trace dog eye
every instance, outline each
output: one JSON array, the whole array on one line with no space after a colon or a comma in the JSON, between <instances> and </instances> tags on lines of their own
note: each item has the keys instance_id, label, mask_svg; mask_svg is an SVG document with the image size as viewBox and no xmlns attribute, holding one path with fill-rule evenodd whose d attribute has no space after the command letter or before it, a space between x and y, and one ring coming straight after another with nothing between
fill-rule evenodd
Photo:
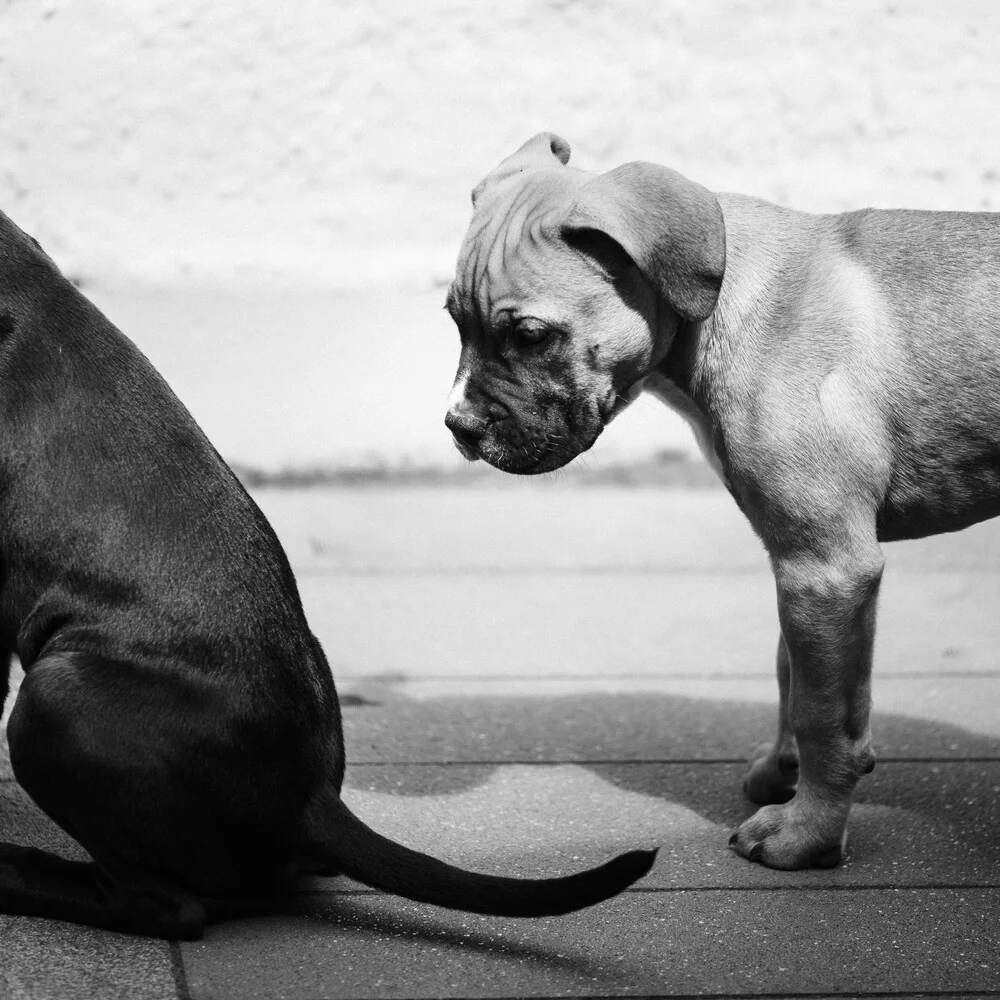
<instances>
[{"instance_id":1,"label":"dog eye","mask_svg":"<svg viewBox=\"0 0 1000 1000\"><path fill-rule=\"evenodd\" d=\"M551 335L552 331L544 327L520 325L513 330L513 341L515 346L521 348L538 346L548 340Z\"/></svg>"}]
</instances>

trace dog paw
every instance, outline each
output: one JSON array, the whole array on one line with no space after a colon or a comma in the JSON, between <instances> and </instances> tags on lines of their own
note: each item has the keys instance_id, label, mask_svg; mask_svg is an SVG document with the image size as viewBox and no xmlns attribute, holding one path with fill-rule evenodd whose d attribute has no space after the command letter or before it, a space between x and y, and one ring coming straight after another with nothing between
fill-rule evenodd
<instances>
[{"instance_id":1,"label":"dog paw","mask_svg":"<svg viewBox=\"0 0 1000 1000\"><path fill-rule=\"evenodd\" d=\"M774 744L765 744L758 748L750 758L747 774L743 784L743 792L751 801L761 804L779 804L787 802L795 795L799 772L798 756L793 749L781 748Z\"/></svg>"},{"instance_id":2,"label":"dog paw","mask_svg":"<svg viewBox=\"0 0 1000 1000\"><path fill-rule=\"evenodd\" d=\"M846 847L846 817L842 820L835 816L814 812L793 800L785 805L766 805L744 822L730 838L729 846L742 857L771 868L790 870L814 867L831 868L839 865Z\"/></svg>"}]
</instances>

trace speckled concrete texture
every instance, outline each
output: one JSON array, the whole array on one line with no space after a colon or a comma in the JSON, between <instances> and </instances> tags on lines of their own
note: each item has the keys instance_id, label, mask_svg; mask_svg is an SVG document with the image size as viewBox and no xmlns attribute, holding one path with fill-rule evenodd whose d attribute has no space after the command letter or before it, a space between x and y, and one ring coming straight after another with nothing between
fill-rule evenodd
<instances>
[{"instance_id":1,"label":"speckled concrete texture","mask_svg":"<svg viewBox=\"0 0 1000 1000\"><path fill-rule=\"evenodd\" d=\"M479 687L468 678L399 685L345 684L345 726L354 763L422 761L689 760L743 760L751 749L770 736L775 714L774 680L721 677L700 680L646 679L622 683L609 677L605 692L596 678L551 681L491 678ZM994 756L1000 748L1000 726L994 706L1000 703L1000 679L991 677L927 678L891 678L876 683L876 709L872 718L877 750L882 759L928 759Z\"/></svg>"},{"instance_id":2,"label":"speckled concrete texture","mask_svg":"<svg viewBox=\"0 0 1000 1000\"><path fill-rule=\"evenodd\" d=\"M300 914L217 928L202 943L183 946L185 965L192 997L421 997L472 996L491 997L636 995L797 996L836 989L846 995L930 992L932 984L947 983L954 992L993 990L1000 970L1000 908L995 890L967 889L820 891L803 888L762 892L630 893L600 907L563 918L532 921L495 920L444 912L374 896L343 898L315 897L303 901Z\"/></svg>"},{"instance_id":3,"label":"speckled concrete texture","mask_svg":"<svg viewBox=\"0 0 1000 1000\"><path fill-rule=\"evenodd\" d=\"M0 916L0 996L5 1000L129 1000L183 1000L180 984L180 967L175 947L166 942L84 928L48 920Z\"/></svg>"},{"instance_id":4,"label":"speckled concrete texture","mask_svg":"<svg viewBox=\"0 0 1000 1000\"><path fill-rule=\"evenodd\" d=\"M687 764L411 766L356 766L350 770L345 799L374 828L421 850L441 854L461 866L522 876L559 874L605 861L611 854L633 847L659 847L662 855L642 885L667 888L788 887L789 875L744 862L727 849L728 834L754 810L739 794L744 765L700 762ZM803 875L806 886L939 885L950 886L1000 884L1000 760L988 762L884 763L859 789L852 815L848 859L836 869ZM333 888L337 883L316 879L313 888Z\"/></svg>"}]
</instances>

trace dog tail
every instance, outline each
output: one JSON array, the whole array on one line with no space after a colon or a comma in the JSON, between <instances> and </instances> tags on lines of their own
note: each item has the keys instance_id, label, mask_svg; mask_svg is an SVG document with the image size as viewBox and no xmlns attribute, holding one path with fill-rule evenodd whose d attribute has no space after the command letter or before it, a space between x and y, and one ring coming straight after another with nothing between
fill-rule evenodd
<instances>
[{"instance_id":1,"label":"dog tail","mask_svg":"<svg viewBox=\"0 0 1000 1000\"><path fill-rule=\"evenodd\" d=\"M374 831L353 814L342 800L330 793L322 808L324 830L314 828L314 847L322 860L342 873L366 885L419 902L476 913L503 916L543 916L563 914L596 904L617 894L646 874L655 860L657 851L635 851L620 855L604 865L569 876L534 880L485 875L466 871L395 843Z\"/></svg>"}]
</instances>

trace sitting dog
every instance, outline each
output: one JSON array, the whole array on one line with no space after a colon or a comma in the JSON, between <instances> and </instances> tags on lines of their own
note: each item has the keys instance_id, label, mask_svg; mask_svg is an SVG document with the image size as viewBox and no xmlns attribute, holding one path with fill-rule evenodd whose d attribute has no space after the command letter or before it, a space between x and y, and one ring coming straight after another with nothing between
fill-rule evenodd
<instances>
[{"instance_id":1,"label":"sitting dog","mask_svg":"<svg viewBox=\"0 0 1000 1000\"><path fill-rule=\"evenodd\" d=\"M521 880L468 873L392 843L366 827L341 801L344 749L338 700L326 658L307 626L288 559L265 518L174 395L137 349L68 282L34 242L0 213L0 637L4 650L3 695L8 693L10 655L16 652L26 673L8 724L10 755L16 779L41 808L90 853L93 863L72 862L33 848L0 843L0 912L53 918L168 938L199 938L207 921L270 910L298 872L344 873L373 887L423 902L495 915L561 914L613 896L650 869L654 853L634 851L593 870L564 878Z\"/></svg>"},{"instance_id":2,"label":"sitting dog","mask_svg":"<svg viewBox=\"0 0 1000 1000\"><path fill-rule=\"evenodd\" d=\"M446 304L461 335L461 356L446 421L462 454L515 474L555 470L592 445L605 426L645 389L685 416L706 456L767 548L776 578L780 629L776 662L780 700L776 740L752 757L744 788L751 800L765 805L735 831L729 843L743 857L782 869L836 865L842 856L854 786L875 764L869 724L872 648L883 559L879 543L959 529L1000 513L1000 214L867 210L838 215L810 215L740 195L716 195L666 167L635 161L598 175L568 167L570 146L560 137L544 132L502 162L473 191L474 213Z\"/></svg>"}]
</instances>

